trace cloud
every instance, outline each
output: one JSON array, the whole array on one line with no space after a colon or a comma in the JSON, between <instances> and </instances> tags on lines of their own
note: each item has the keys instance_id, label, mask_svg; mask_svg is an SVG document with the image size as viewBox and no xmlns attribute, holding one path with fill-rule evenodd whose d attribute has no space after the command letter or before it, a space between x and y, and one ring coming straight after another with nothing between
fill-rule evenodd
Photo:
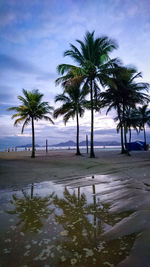
<instances>
[{"instance_id":1,"label":"cloud","mask_svg":"<svg viewBox=\"0 0 150 267\"><path fill-rule=\"evenodd\" d=\"M0 105L4 104L8 104L7 105L12 103L12 102L16 97L14 94L13 88L10 86L10 87L5 85L1 85L0 88Z\"/></svg>"},{"instance_id":2,"label":"cloud","mask_svg":"<svg viewBox=\"0 0 150 267\"><path fill-rule=\"evenodd\" d=\"M4 115L8 113L7 109L11 107L10 106L9 104L1 104L0 102L0 115ZM10 116L11 115L14 113L10 112Z\"/></svg>"},{"instance_id":3,"label":"cloud","mask_svg":"<svg viewBox=\"0 0 150 267\"><path fill-rule=\"evenodd\" d=\"M61 63L71 63L70 57L63 58L63 52L69 48L69 43L77 44L75 40L80 38L82 41L86 31L90 31L95 30L95 37L103 34L117 38L120 48L110 55L111 57L118 56L122 58L125 64L133 63L138 66L139 71L144 71L144 76L149 82L149 70L150 52L149 54L150 40L149 36L150 24L149 16L150 10L150 2L147 0L128 0L124 1L120 0L107 0L103 1L93 0L67 0L63 1L59 0L37 0L33 1L29 0L0 0L0 25L1 29L0 38L0 73L2 74L0 90L0 113L5 115L5 110L9 105L14 105L18 104L17 95L22 94L21 87L30 90L37 88L44 94L43 101L52 99L58 93L62 93L61 87L56 87L54 82L57 77L56 70L56 66ZM75 138L76 134L76 121L70 120L65 128L61 117L53 128L42 126L36 126L38 142L42 142L47 136L53 142ZM106 118L103 111L95 116L95 139L104 139L113 138L119 138L115 130L116 125L111 118L116 116L116 112L110 112ZM8 118L12 114L10 113L2 119L3 131L4 135L9 135L9 129L11 127L10 134L17 135L20 131L20 127L14 129ZM84 118L80 120L80 128L81 140L85 138L85 133L89 133L90 129L90 113L86 112ZM3 125L4 120L8 120L8 125ZM30 127L25 130L28 133L32 131Z\"/></svg>"},{"instance_id":4,"label":"cloud","mask_svg":"<svg viewBox=\"0 0 150 267\"><path fill-rule=\"evenodd\" d=\"M37 81L47 81L54 80L55 81L57 77L56 73L48 73L50 72L45 73L47 72L43 73L45 72L42 73L36 77Z\"/></svg>"},{"instance_id":5,"label":"cloud","mask_svg":"<svg viewBox=\"0 0 150 267\"><path fill-rule=\"evenodd\" d=\"M101 130L97 130L93 133L96 135L106 135L104 134L108 135L111 135L116 134L116 129L99 129Z\"/></svg>"},{"instance_id":6,"label":"cloud","mask_svg":"<svg viewBox=\"0 0 150 267\"><path fill-rule=\"evenodd\" d=\"M38 69L30 63L26 62L28 61L23 60L23 61L16 59L13 57L8 55L2 54L0 54L0 70L3 71L8 71L8 70L20 72L26 73L30 74L28 73L34 73L39 72L39 69Z\"/></svg>"},{"instance_id":7,"label":"cloud","mask_svg":"<svg viewBox=\"0 0 150 267\"><path fill-rule=\"evenodd\" d=\"M33 75L33 73L35 77L35 81L49 81L49 83L52 79L54 82L57 77L56 73L52 72L46 72L42 70L33 64L25 60L20 60L11 56L3 54L0 54L0 69L1 73L5 75L8 71L28 75ZM9 90L7 85L4 86ZM27 80L26 76L25 79ZM1 92L1 88L0 89ZM19 78L20 80L20 77Z\"/></svg>"},{"instance_id":8,"label":"cloud","mask_svg":"<svg viewBox=\"0 0 150 267\"><path fill-rule=\"evenodd\" d=\"M6 14L2 13L4 14L0 14L0 26L3 27L11 23L15 20L16 17L14 13L13 12L9 12Z\"/></svg>"}]
</instances>

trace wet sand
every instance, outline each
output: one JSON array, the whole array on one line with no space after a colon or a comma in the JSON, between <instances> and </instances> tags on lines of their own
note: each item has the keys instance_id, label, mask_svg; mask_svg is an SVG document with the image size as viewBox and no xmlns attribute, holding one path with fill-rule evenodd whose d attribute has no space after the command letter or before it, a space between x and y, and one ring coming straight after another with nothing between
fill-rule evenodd
<instances>
[{"instance_id":1,"label":"wet sand","mask_svg":"<svg viewBox=\"0 0 150 267\"><path fill-rule=\"evenodd\" d=\"M110 248L110 252L108 256L113 252L114 243L117 239L124 243L122 248L119 242L120 256L116 262L112 257L110 261L116 264L113 266L128 267L149 267L150 257L150 167L150 151L136 152L132 152L130 157L126 155L121 155L119 151L106 151L96 152L96 159L90 159L85 153L81 156L75 156L75 152L71 150L64 151L49 151L47 155L44 151L37 151L35 160L30 158L30 152L20 152L0 153L0 189L16 186L18 191L30 183L52 181L56 182L56 188L61 184L70 190L82 190L87 196L87 200L89 200L88 188L90 187L94 190L92 196L94 205L91 210L96 210L95 221L101 221L104 225L103 233L99 237L102 242L104 241L109 244ZM108 219L103 212L104 206L108 207ZM125 256L123 250L128 253ZM113 217L116 221L112 223ZM110 245L112 244L112 250Z\"/></svg>"},{"instance_id":2,"label":"wet sand","mask_svg":"<svg viewBox=\"0 0 150 267\"><path fill-rule=\"evenodd\" d=\"M0 152L0 187L11 186L17 184L28 184L34 182L38 182L54 180L72 179L88 175L101 174L107 174L123 179L133 179L138 180L138 179L146 181L150 179L150 151L142 151L132 152L130 157L126 155L121 155L119 151L106 151L96 152L96 158L90 160L89 155L84 153L82 156L76 156L74 150L60 150L56 151L49 151L46 155L45 151L37 151L35 160L30 158L31 152Z\"/></svg>"}]
</instances>

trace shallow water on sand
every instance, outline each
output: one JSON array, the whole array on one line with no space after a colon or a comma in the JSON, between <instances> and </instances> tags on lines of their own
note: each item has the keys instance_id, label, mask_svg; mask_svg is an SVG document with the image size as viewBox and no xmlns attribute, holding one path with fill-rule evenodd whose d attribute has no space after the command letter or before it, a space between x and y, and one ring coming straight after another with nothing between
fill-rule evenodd
<instances>
[{"instance_id":1,"label":"shallow water on sand","mask_svg":"<svg viewBox=\"0 0 150 267\"><path fill-rule=\"evenodd\" d=\"M141 266L138 257L142 259L143 267L147 266L149 252L143 256L142 251L150 251L149 238L145 246L145 241L147 237L146 233L150 232L150 197L149 186L142 183L133 181L128 179L123 181L106 176L95 176L94 178L90 177L84 177L79 179L69 180L65 180L55 183L51 182L35 183L23 188L18 187L5 189L0 191L0 266L23 267L58 266ZM136 265L136 258L139 264Z\"/></svg>"}]
</instances>

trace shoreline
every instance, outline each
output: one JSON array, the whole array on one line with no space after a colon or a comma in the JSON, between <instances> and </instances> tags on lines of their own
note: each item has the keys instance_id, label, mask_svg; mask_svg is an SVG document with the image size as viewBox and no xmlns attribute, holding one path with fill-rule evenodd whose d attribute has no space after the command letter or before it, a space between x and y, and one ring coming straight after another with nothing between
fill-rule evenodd
<instances>
[{"instance_id":1,"label":"shoreline","mask_svg":"<svg viewBox=\"0 0 150 267\"><path fill-rule=\"evenodd\" d=\"M110 146L106 145L101 145L103 146L95 146L94 149L95 151L114 150L120 150L121 148L121 146L111 145ZM26 147L28 148L23 147L19 147L18 146L17 151L15 151L15 147L7 147L2 149L1 148L0 152L8 152L8 148L9 150L9 152L15 152L27 151L31 151L32 147ZM51 146L52 147L48 147L48 151L63 150L63 151L68 150L74 150L72 151L76 150L76 146L70 146L66 147L68 146L63 147ZM39 147L36 147L36 151L46 151L46 147L45 146L41 147L43 146ZM84 152L85 151L88 149L84 146L80 146L80 150ZM90 145L88 148L90 152Z\"/></svg>"}]
</instances>

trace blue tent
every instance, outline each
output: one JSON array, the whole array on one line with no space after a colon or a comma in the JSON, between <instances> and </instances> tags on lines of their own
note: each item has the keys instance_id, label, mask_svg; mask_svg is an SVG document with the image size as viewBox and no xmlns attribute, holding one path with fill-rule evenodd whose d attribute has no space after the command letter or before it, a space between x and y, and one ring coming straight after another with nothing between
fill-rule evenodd
<instances>
[{"instance_id":1,"label":"blue tent","mask_svg":"<svg viewBox=\"0 0 150 267\"><path fill-rule=\"evenodd\" d=\"M145 142L141 141L134 141L136 142L127 143L127 148L130 152L131 150L134 151L138 151L145 150Z\"/></svg>"}]
</instances>

